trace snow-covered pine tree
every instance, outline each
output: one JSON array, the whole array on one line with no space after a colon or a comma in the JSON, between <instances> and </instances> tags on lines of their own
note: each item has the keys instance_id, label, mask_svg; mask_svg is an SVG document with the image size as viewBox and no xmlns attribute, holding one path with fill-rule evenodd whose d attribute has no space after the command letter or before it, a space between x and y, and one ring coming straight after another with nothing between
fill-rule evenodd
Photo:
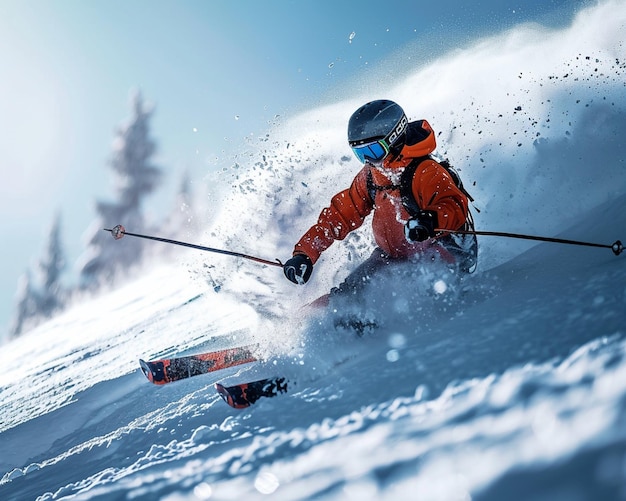
<instances>
[{"instance_id":1,"label":"snow-covered pine tree","mask_svg":"<svg viewBox=\"0 0 626 501\"><path fill-rule=\"evenodd\" d=\"M66 265L65 255L61 243L61 219L59 214L54 219L49 235L45 253L39 262L39 268L41 275L41 286L39 310L40 315L47 318L51 316L58 311L64 308L66 300L66 294L61 283L61 277Z\"/></svg>"},{"instance_id":2,"label":"snow-covered pine tree","mask_svg":"<svg viewBox=\"0 0 626 501\"><path fill-rule=\"evenodd\" d=\"M27 269L19 280L16 295L16 304L9 328L9 337L16 337L36 325L36 320L38 316L39 298L37 290L33 287L31 271Z\"/></svg>"},{"instance_id":3,"label":"snow-covered pine tree","mask_svg":"<svg viewBox=\"0 0 626 501\"><path fill-rule=\"evenodd\" d=\"M26 271L20 279L16 295L16 304L9 332L10 336L15 337L32 328L65 308L66 304L67 294L61 283L62 274L65 268L66 262L64 253L61 243L61 218L57 213L50 230L47 243L43 256L38 263L37 277L40 279L34 281L30 270Z\"/></svg>"},{"instance_id":4,"label":"snow-covered pine tree","mask_svg":"<svg viewBox=\"0 0 626 501\"><path fill-rule=\"evenodd\" d=\"M115 175L115 200L111 202L97 201L96 206L98 217L87 230L87 250L79 260L80 280L81 288L93 289L105 283L112 283L119 274L140 262L145 243L142 239L128 238L121 242L116 242L102 229L121 224L130 232L141 233L145 231L145 223L142 211L142 201L157 187L162 173L160 169L152 164L152 158L157 148L150 136L150 118L153 111L144 106L141 93L133 95L132 107L133 114L129 122L119 129L113 143L113 153L110 165Z\"/></svg>"}]
</instances>

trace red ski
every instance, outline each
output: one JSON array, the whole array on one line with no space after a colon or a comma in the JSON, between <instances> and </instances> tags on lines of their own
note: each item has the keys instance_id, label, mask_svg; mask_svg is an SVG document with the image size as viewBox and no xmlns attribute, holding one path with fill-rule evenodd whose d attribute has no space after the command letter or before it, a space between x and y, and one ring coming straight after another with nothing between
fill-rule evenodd
<instances>
[{"instance_id":1,"label":"red ski","mask_svg":"<svg viewBox=\"0 0 626 501\"><path fill-rule=\"evenodd\" d=\"M260 380L226 387L216 382L215 388L224 401L233 408L240 409L246 408L253 404L262 397L270 398L288 392L288 381L282 377Z\"/></svg>"},{"instance_id":2,"label":"red ski","mask_svg":"<svg viewBox=\"0 0 626 501\"><path fill-rule=\"evenodd\" d=\"M248 345L195 355L149 361L139 360L141 369L150 382L160 385L235 366L256 361L258 360L253 353L254 345Z\"/></svg>"}]
</instances>

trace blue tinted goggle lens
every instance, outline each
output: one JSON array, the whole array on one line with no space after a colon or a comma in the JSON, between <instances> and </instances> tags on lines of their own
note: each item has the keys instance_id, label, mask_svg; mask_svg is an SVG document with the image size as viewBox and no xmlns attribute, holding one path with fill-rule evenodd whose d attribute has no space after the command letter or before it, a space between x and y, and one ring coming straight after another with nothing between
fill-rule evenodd
<instances>
[{"instance_id":1,"label":"blue tinted goggle lens","mask_svg":"<svg viewBox=\"0 0 626 501\"><path fill-rule=\"evenodd\" d=\"M385 158L389 151L389 150L385 142L381 140L371 143L352 147L354 153L359 160L363 163L367 161L375 162L379 162Z\"/></svg>"}]
</instances>

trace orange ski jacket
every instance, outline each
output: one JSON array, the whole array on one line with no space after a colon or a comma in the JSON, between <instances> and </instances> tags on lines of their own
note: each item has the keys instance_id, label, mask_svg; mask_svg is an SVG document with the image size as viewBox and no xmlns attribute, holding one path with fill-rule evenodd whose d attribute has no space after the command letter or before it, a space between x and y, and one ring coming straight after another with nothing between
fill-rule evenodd
<instances>
[{"instance_id":1,"label":"orange ski jacket","mask_svg":"<svg viewBox=\"0 0 626 501\"><path fill-rule=\"evenodd\" d=\"M394 159L386 159L380 168L366 163L349 188L340 192L333 197L329 207L323 209L317 221L301 238L295 246L293 254L306 254L314 264L323 252L336 240L342 240L352 231L360 227L368 215L373 211L372 228L376 244L391 258L406 258L435 246L447 261L454 261L453 257L437 244L430 240L423 242L410 242L405 238L404 227L410 217L402 202L399 185L400 175L413 160L430 154L436 149L436 142L433 130L426 120L409 123L406 145ZM455 230L462 228L468 215L468 201L466 195L459 190L447 170L430 157L419 164L414 174L411 185L413 195L420 209L437 212L439 228ZM373 200L368 189L368 176L376 188Z\"/></svg>"}]
</instances>

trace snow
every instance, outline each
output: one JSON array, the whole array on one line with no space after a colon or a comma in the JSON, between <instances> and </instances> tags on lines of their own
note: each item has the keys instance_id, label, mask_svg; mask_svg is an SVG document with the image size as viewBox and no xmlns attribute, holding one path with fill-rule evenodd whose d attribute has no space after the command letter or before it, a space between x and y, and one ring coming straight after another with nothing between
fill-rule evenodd
<instances>
[{"instance_id":1,"label":"snow","mask_svg":"<svg viewBox=\"0 0 626 501\"><path fill-rule=\"evenodd\" d=\"M372 251L369 230L366 225L324 253L306 287L287 283L278 268L224 256L181 249L178 260L145 272L144 277L74 308L1 348L0 489L1 499L312 499L623 499L626 482L626 258L603 249L482 237L478 272L460 282L436 266L401 267L376 279L359 304L336 304L324 313L300 308L335 285ZM345 124L351 112L367 98L388 97L401 103L412 118L428 118L439 133L440 151L450 157L477 201L476 228L497 231L518 231L609 244L626 238L626 179L624 165L626 49L623 44L626 13L623 2L602 2L581 14L570 28L554 32L528 25L453 53L373 95L315 109L271 130L263 149L220 179L233 188L198 243L282 260L334 193L349 183L359 166L345 145ZM264 361L159 387L150 384L139 370L137 360L200 352L253 342L261 343ZM212 384L253 379L282 374L295 383L288 395L260 401L250 409L236 412L219 399ZM360 339L338 322L349 314L377 324Z\"/></svg>"}]
</instances>

